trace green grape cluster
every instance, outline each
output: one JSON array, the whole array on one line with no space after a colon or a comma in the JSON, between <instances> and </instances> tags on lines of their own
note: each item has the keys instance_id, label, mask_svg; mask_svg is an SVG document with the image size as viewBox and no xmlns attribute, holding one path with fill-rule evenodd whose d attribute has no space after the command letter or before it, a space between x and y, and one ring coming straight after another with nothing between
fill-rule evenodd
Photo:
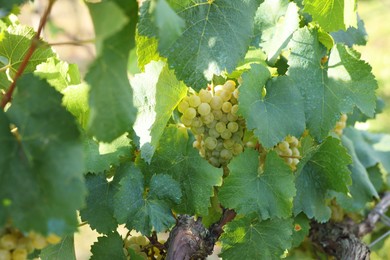
<instances>
[{"instance_id":1,"label":"green grape cluster","mask_svg":"<svg viewBox=\"0 0 390 260\"><path fill-rule=\"evenodd\" d=\"M346 114L342 114L340 119L336 124L335 128L332 130L339 136L341 136L345 127L346 127L346 122L348 118Z\"/></svg>"},{"instance_id":2,"label":"green grape cluster","mask_svg":"<svg viewBox=\"0 0 390 260\"><path fill-rule=\"evenodd\" d=\"M178 110L181 114L181 122L193 132L196 138L192 146L199 150L200 155L210 162L213 166L218 167L225 165L235 156L239 154L243 151L243 143L242 139L244 134L245 125L245 121L237 115L238 107L238 88L236 88L236 83L232 80L228 80L222 85L218 85L213 88L203 89L198 92L184 98L178 105Z\"/></svg>"},{"instance_id":3,"label":"green grape cluster","mask_svg":"<svg viewBox=\"0 0 390 260\"><path fill-rule=\"evenodd\" d=\"M139 257L141 257L146 260L149 259L154 259L158 260L163 259L163 255L161 253L160 249L150 244L150 243L145 236L131 236L131 237L125 240L124 243L124 252L128 260L129 258L130 260L130 256L127 249L131 248Z\"/></svg>"},{"instance_id":4,"label":"green grape cluster","mask_svg":"<svg viewBox=\"0 0 390 260\"><path fill-rule=\"evenodd\" d=\"M60 242L61 238L54 234L45 237L40 234L34 232L30 232L27 236L15 228L7 228L2 232L0 234L0 260L24 260L28 259L28 255L36 249L40 250L44 248L50 244L56 244Z\"/></svg>"},{"instance_id":5,"label":"green grape cluster","mask_svg":"<svg viewBox=\"0 0 390 260\"><path fill-rule=\"evenodd\" d=\"M296 170L296 167L299 162L300 157L301 158L299 149L300 143L298 139L296 137L288 135L283 141L279 143L275 146L275 150L279 155L279 156L283 158L287 164L291 167L292 170Z\"/></svg>"}]
</instances>

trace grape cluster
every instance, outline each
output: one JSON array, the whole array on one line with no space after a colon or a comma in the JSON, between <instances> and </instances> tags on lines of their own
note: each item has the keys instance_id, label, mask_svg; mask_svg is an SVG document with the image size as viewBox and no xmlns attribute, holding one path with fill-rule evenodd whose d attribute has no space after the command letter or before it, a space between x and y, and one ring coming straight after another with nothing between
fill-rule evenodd
<instances>
[{"instance_id":1,"label":"grape cluster","mask_svg":"<svg viewBox=\"0 0 390 260\"><path fill-rule=\"evenodd\" d=\"M242 139L244 134L245 122L242 118L237 115L238 107L238 89L235 82L231 80L227 80L223 85L218 85L213 88L203 89L198 92L184 98L178 105L178 111L182 114L180 119L182 123L192 131L196 138L192 146L199 150L200 155L210 162L209 163L216 167L228 164L232 157L237 155L243 151L243 144Z\"/></svg>"},{"instance_id":2,"label":"grape cluster","mask_svg":"<svg viewBox=\"0 0 390 260\"><path fill-rule=\"evenodd\" d=\"M142 236L131 236L131 237L125 240L124 243L124 250L125 254L127 257L127 259L130 259L130 254L129 256L128 249L130 248L134 251L135 251L138 256L141 257L146 260L149 259L154 259L158 260L163 259L163 255L161 253L160 249L150 244L146 237Z\"/></svg>"},{"instance_id":3,"label":"grape cluster","mask_svg":"<svg viewBox=\"0 0 390 260\"><path fill-rule=\"evenodd\" d=\"M288 135L283 141L279 143L275 146L275 150L279 155L279 156L283 158L287 164L291 167L292 170L296 170L296 167L299 162L300 154L300 152L298 148L300 145L299 141L296 137Z\"/></svg>"},{"instance_id":4,"label":"grape cluster","mask_svg":"<svg viewBox=\"0 0 390 260\"><path fill-rule=\"evenodd\" d=\"M28 258L28 254L32 253L36 249L40 250L44 248L50 244L56 244L60 242L61 238L54 234L45 237L40 234L31 231L28 235L24 235L23 233L18 230L14 228L7 228L2 232L0 234L0 260L25 260Z\"/></svg>"},{"instance_id":5,"label":"grape cluster","mask_svg":"<svg viewBox=\"0 0 390 260\"><path fill-rule=\"evenodd\" d=\"M335 128L333 130L337 135L341 136L343 132L343 129L346 127L346 123L347 119L348 118L346 114L342 114L340 119L336 124Z\"/></svg>"}]
</instances>

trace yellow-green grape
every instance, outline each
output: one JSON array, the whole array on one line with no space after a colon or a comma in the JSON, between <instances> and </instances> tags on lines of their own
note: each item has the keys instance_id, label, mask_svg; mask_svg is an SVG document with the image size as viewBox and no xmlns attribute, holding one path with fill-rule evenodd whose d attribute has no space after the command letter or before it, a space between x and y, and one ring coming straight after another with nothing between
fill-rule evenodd
<instances>
[{"instance_id":1,"label":"yellow-green grape","mask_svg":"<svg viewBox=\"0 0 390 260\"><path fill-rule=\"evenodd\" d=\"M207 125L208 124L212 123L214 119L214 115L211 113L210 113L206 115L201 117L202 122Z\"/></svg>"},{"instance_id":2,"label":"yellow-green grape","mask_svg":"<svg viewBox=\"0 0 390 260\"><path fill-rule=\"evenodd\" d=\"M210 100L210 105L213 110L220 110L222 108L223 102L222 98L218 96L213 96L211 102Z\"/></svg>"},{"instance_id":3,"label":"yellow-green grape","mask_svg":"<svg viewBox=\"0 0 390 260\"><path fill-rule=\"evenodd\" d=\"M46 247L48 244L45 238L45 237L40 234L34 232L30 232L29 237L30 237L32 246L36 249L38 249L40 250Z\"/></svg>"},{"instance_id":4,"label":"yellow-green grape","mask_svg":"<svg viewBox=\"0 0 390 260\"><path fill-rule=\"evenodd\" d=\"M228 91L233 92L235 90L236 84L233 80L228 80L224 83L223 87L224 85L224 89L226 89Z\"/></svg>"},{"instance_id":5,"label":"yellow-green grape","mask_svg":"<svg viewBox=\"0 0 390 260\"><path fill-rule=\"evenodd\" d=\"M26 249L16 248L18 249L15 249L12 253L12 260L26 260L28 256L28 253Z\"/></svg>"},{"instance_id":6,"label":"yellow-green grape","mask_svg":"<svg viewBox=\"0 0 390 260\"><path fill-rule=\"evenodd\" d=\"M224 113L228 113L230 112L232 108L232 104L229 102L224 102L222 106L222 110Z\"/></svg>"},{"instance_id":7,"label":"yellow-green grape","mask_svg":"<svg viewBox=\"0 0 390 260\"><path fill-rule=\"evenodd\" d=\"M237 103L236 105L233 105L230 112L235 115L237 115L238 107Z\"/></svg>"},{"instance_id":8,"label":"yellow-green grape","mask_svg":"<svg viewBox=\"0 0 390 260\"><path fill-rule=\"evenodd\" d=\"M192 122L192 119L189 119L183 115L180 117L180 121L187 127L191 126Z\"/></svg>"},{"instance_id":9,"label":"yellow-green grape","mask_svg":"<svg viewBox=\"0 0 390 260\"><path fill-rule=\"evenodd\" d=\"M221 134L222 133L226 130L226 125L225 123L220 121L221 122L216 123L215 128L217 132Z\"/></svg>"},{"instance_id":10,"label":"yellow-green grape","mask_svg":"<svg viewBox=\"0 0 390 260\"><path fill-rule=\"evenodd\" d=\"M201 100L199 96L195 95L191 95L189 98L188 102L190 106L194 108L198 107L201 103Z\"/></svg>"},{"instance_id":11,"label":"yellow-green grape","mask_svg":"<svg viewBox=\"0 0 390 260\"><path fill-rule=\"evenodd\" d=\"M239 125L235 122L229 122L227 126L228 130L233 133L237 132L239 128Z\"/></svg>"},{"instance_id":12,"label":"yellow-green grape","mask_svg":"<svg viewBox=\"0 0 390 260\"><path fill-rule=\"evenodd\" d=\"M230 139L232 137L232 133L227 129L225 130L221 133L221 137L226 140L226 139Z\"/></svg>"},{"instance_id":13,"label":"yellow-green grape","mask_svg":"<svg viewBox=\"0 0 390 260\"><path fill-rule=\"evenodd\" d=\"M13 234L6 234L2 236L0 240L0 248L2 248L8 250L12 250L16 248L17 244L17 242L18 238Z\"/></svg>"},{"instance_id":14,"label":"yellow-green grape","mask_svg":"<svg viewBox=\"0 0 390 260\"><path fill-rule=\"evenodd\" d=\"M191 124L192 127L199 127L203 126L203 122L202 121L199 117L196 117L192 119Z\"/></svg>"},{"instance_id":15,"label":"yellow-green grape","mask_svg":"<svg viewBox=\"0 0 390 260\"><path fill-rule=\"evenodd\" d=\"M238 88L234 90L232 94L235 99L239 99L238 98L239 93Z\"/></svg>"},{"instance_id":16,"label":"yellow-green grape","mask_svg":"<svg viewBox=\"0 0 390 260\"><path fill-rule=\"evenodd\" d=\"M341 136L345 127L346 127L347 116L346 114L342 114L339 121L337 122L335 127L333 131L338 135Z\"/></svg>"},{"instance_id":17,"label":"yellow-green grape","mask_svg":"<svg viewBox=\"0 0 390 260\"><path fill-rule=\"evenodd\" d=\"M199 95L199 96L201 100L201 102L206 103L210 103L210 102L212 98L212 94L208 91L204 89L201 89L198 95Z\"/></svg>"},{"instance_id":18,"label":"yellow-green grape","mask_svg":"<svg viewBox=\"0 0 390 260\"><path fill-rule=\"evenodd\" d=\"M239 143L235 143L233 147L233 155L237 155L241 153L243 150L243 145Z\"/></svg>"},{"instance_id":19,"label":"yellow-green grape","mask_svg":"<svg viewBox=\"0 0 390 260\"><path fill-rule=\"evenodd\" d=\"M3 260L11 260L11 254L9 250L4 249L0 249L0 259Z\"/></svg>"},{"instance_id":20,"label":"yellow-green grape","mask_svg":"<svg viewBox=\"0 0 390 260\"><path fill-rule=\"evenodd\" d=\"M220 120L222 118L223 114L224 113L220 110L212 110L213 116L214 114L214 119L216 120Z\"/></svg>"},{"instance_id":21,"label":"yellow-green grape","mask_svg":"<svg viewBox=\"0 0 390 260\"><path fill-rule=\"evenodd\" d=\"M210 113L211 109L210 105L207 103L201 103L198 107L197 112L198 110L198 113L202 116L204 116Z\"/></svg>"},{"instance_id":22,"label":"yellow-green grape","mask_svg":"<svg viewBox=\"0 0 390 260\"><path fill-rule=\"evenodd\" d=\"M185 100L184 99L179 103L178 107L178 111L182 113L184 113L185 110L189 108L189 103Z\"/></svg>"},{"instance_id":23,"label":"yellow-green grape","mask_svg":"<svg viewBox=\"0 0 390 260\"><path fill-rule=\"evenodd\" d=\"M299 147L299 141L296 137L288 135L286 138L275 147L275 151L279 154L291 168L292 170L296 170L296 167L299 162L300 154L298 147Z\"/></svg>"},{"instance_id":24,"label":"yellow-green grape","mask_svg":"<svg viewBox=\"0 0 390 260\"><path fill-rule=\"evenodd\" d=\"M50 234L46 237L46 241L50 244L55 245L53 244L57 244L63 239L55 234Z\"/></svg>"},{"instance_id":25,"label":"yellow-green grape","mask_svg":"<svg viewBox=\"0 0 390 260\"><path fill-rule=\"evenodd\" d=\"M204 144L205 142L205 147L210 150L211 150L215 149L218 143L217 139L209 136L209 137L206 138Z\"/></svg>"},{"instance_id":26,"label":"yellow-green grape","mask_svg":"<svg viewBox=\"0 0 390 260\"><path fill-rule=\"evenodd\" d=\"M184 111L183 116L186 118L191 119L195 118L197 113L196 109L195 109L191 107L188 108Z\"/></svg>"}]
</instances>

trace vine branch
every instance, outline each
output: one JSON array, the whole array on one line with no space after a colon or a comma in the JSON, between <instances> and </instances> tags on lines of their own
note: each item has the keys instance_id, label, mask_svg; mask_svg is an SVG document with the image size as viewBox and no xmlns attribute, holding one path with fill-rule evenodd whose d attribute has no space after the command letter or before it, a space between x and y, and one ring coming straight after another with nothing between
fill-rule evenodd
<instances>
[{"instance_id":1,"label":"vine branch","mask_svg":"<svg viewBox=\"0 0 390 260\"><path fill-rule=\"evenodd\" d=\"M31 42L30 46L19 67L16 73L10 86L7 91L2 98L0 105L2 109L4 109L8 102L12 101L12 96L15 89L17 80L20 78L28 64L29 61L31 57L39 45L39 40L44 27L47 21L49 15L51 11L52 7L56 0L49 0L48 6L47 7L40 21L37 32L31 41Z\"/></svg>"}]
</instances>

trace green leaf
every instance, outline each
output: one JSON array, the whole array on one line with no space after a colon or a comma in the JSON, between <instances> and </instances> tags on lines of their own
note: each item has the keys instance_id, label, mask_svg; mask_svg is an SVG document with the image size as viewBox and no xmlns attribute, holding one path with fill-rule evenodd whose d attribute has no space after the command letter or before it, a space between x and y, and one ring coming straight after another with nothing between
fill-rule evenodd
<instances>
[{"instance_id":1,"label":"green leaf","mask_svg":"<svg viewBox=\"0 0 390 260\"><path fill-rule=\"evenodd\" d=\"M135 44L134 41L138 2L132 1L124 11L130 21L118 32L107 38L103 41L101 54L97 58L90 67L85 79L90 86L89 100L90 110L90 115L87 127L87 132L91 135L95 136L99 141L110 142L130 129L135 119L136 111L133 106L132 101L133 100L132 91L128 78L127 71L127 65L129 53Z\"/></svg>"},{"instance_id":2,"label":"green leaf","mask_svg":"<svg viewBox=\"0 0 390 260\"><path fill-rule=\"evenodd\" d=\"M175 224L175 219L172 214L171 209L172 203L169 201L180 202L181 192L180 185L169 176L161 175L163 176L155 175L151 178L150 190L146 197L144 194L144 178L140 170L132 165L127 165L120 169L127 173L120 182L119 190L115 196L114 201L114 208L115 216L120 223L126 223L126 227L130 229L134 229L145 235L150 235L152 231L161 232L166 230Z\"/></svg>"},{"instance_id":3,"label":"green leaf","mask_svg":"<svg viewBox=\"0 0 390 260\"><path fill-rule=\"evenodd\" d=\"M356 0L304 0L304 12L311 14L314 20L318 22L321 27L325 30L329 32L336 31L341 29L344 30L350 26L357 27L356 12Z\"/></svg>"},{"instance_id":4,"label":"green leaf","mask_svg":"<svg viewBox=\"0 0 390 260\"><path fill-rule=\"evenodd\" d=\"M180 101L187 94L187 88L182 82L177 80L173 72L169 70L165 63L161 61L157 62L152 61L151 63L145 66L145 72L140 74L135 75L131 82L134 89L134 103L139 112L134 126L134 130L140 138L141 151L141 155L149 164L167 123L171 116L173 111Z\"/></svg>"},{"instance_id":5,"label":"green leaf","mask_svg":"<svg viewBox=\"0 0 390 260\"><path fill-rule=\"evenodd\" d=\"M63 104L67 109L70 112L77 118L80 125L85 129L89 118L89 111L90 113L88 102L88 96L89 86L84 82L77 85L71 85L62 90L63 98Z\"/></svg>"},{"instance_id":6,"label":"green leaf","mask_svg":"<svg viewBox=\"0 0 390 260\"><path fill-rule=\"evenodd\" d=\"M94 139L84 136L84 151L86 164L86 168L85 172L89 172L94 173L102 172L109 169L112 165L119 165L121 157L129 156L132 147L130 143L131 141L127 136L127 134L124 134L110 143L99 142Z\"/></svg>"},{"instance_id":7,"label":"green leaf","mask_svg":"<svg viewBox=\"0 0 390 260\"><path fill-rule=\"evenodd\" d=\"M103 260L112 259L125 260L126 258L123 251L123 242L121 236L116 232L112 233L111 233L106 236L99 237L97 242L94 243L91 248L92 257L89 259L94 260Z\"/></svg>"},{"instance_id":8,"label":"green leaf","mask_svg":"<svg viewBox=\"0 0 390 260\"><path fill-rule=\"evenodd\" d=\"M336 193L336 197L338 204L346 210L350 212L355 212L364 209L367 203L372 201L375 198L379 198L379 196L370 180L366 169L359 160L355 152L354 147L354 143L345 136L343 136L342 141L343 144L347 149L352 158L352 163L349 168L351 172L352 184L349 188L350 196L340 193Z\"/></svg>"},{"instance_id":9,"label":"green leaf","mask_svg":"<svg viewBox=\"0 0 390 260\"><path fill-rule=\"evenodd\" d=\"M348 186L352 184L351 181L350 172L347 167L352 161L345 148L341 146L339 140L328 136L323 143L316 147L302 159L298 165L296 184L297 194L294 200L294 214L296 215L303 211L309 218L314 218L321 222L327 221L330 217L331 212L329 207L325 204L328 196L328 192L332 190L337 192L348 193Z\"/></svg>"},{"instance_id":10,"label":"green leaf","mask_svg":"<svg viewBox=\"0 0 390 260\"><path fill-rule=\"evenodd\" d=\"M334 32L331 33L331 34L333 38L336 43L342 43L348 46L348 47L352 47L354 45L366 45L368 36L365 27L363 20L358 16L357 17L357 28L353 27L348 27L346 31L345 30L341 30Z\"/></svg>"},{"instance_id":11,"label":"green leaf","mask_svg":"<svg viewBox=\"0 0 390 260\"><path fill-rule=\"evenodd\" d=\"M233 208L240 214L246 214L256 212L262 219L275 218L273 217L283 218L290 217L292 210L292 202L296 191L294 185L294 177L288 165L273 151L267 154L263 172L259 172L259 154L257 150L247 150L232 160L229 165L230 172L224 181L224 185L219 189L219 198L222 204L226 208Z\"/></svg>"},{"instance_id":12,"label":"green leaf","mask_svg":"<svg viewBox=\"0 0 390 260\"><path fill-rule=\"evenodd\" d=\"M289 65L288 74L293 80L295 85L299 88L304 99L305 105L306 124L311 133L317 140L321 140L326 137L339 118L341 113L347 113L351 112L355 106L365 114L369 116L373 115L376 103L375 92L377 85L373 75L371 73L371 67L365 62L360 60L360 55L356 52L344 46L338 45L334 46L329 56L329 60L327 64L322 65L321 60L326 54L326 50L318 41L318 34L316 30L311 30L304 28L295 32L292 41L290 42L291 54L289 58Z\"/></svg>"},{"instance_id":13,"label":"green leaf","mask_svg":"<svg viewBox=\"0 0 390 260\"><path fill-rule=\"evenodd\" d=\"M88 195L86 198L86 207L80 210L80 214L82 221L87 221L91 228L97 231L97 232L107 234L115 230L116 230L118 224L114 216L114 195L118 189L118 182L116 179L116 174L113 181L108 182L104 174L95 175L89 174L85 178L88 191Z\"/></svg>"},{"instance_id":14,"label":"green leaf","mask_svg":"<svg viewBox=\"0 0 390 260\"><path fill-rule=\"evenodd\" d=\"M254 129L255 134L266 149L272 147L282 140L288 135L301 136L305 128L305 119L303 101L299 91L294 85L290 78L286 76L277 77L268 81L266 87L267 93L265 97L262 97L262 91L265 81L269 76L268 70L262 65L253 64L250 71L243 73L243 82L239 89L240 90L239 99L239 106L240 112L246 120L248 129Z\"/></svg>"},{"instance_id":15,"label":"green leaf","mask_svg":"<svg viewBox=\"0 0 390 260\"><path fill-rule=\"evenodd\" d=\"M293 32L297 30L299 26L299 21L298 8L295 3L284 0L265 0L257 10L255 18L255 34L261 34L260 45L267 54L268 60L271 64L274 64L280 53L287 45L292 36Z\"/></svg>"},{"instance_id":16,"label":"green leaf","mask_svg":"<svg viewBox=\"0 0 390 260\"><path fill-rule=\"evenodd\" d=\"M106 2L92 3L87 3L87 4L94 27L96 38L95 40L98 54L101 52L103 41L121 30L129 21L129 19L124 12L118 5L113 2L105 1Z\"/></svg>"},{"instance_id":17,"label":"green leaf","mask_svg":"<svg viewBox=\"0 0 390 260\"><path fill-rule=\"evenodd\" d=\"M35 35L33 28L21 25L11 25L4 31L1 32L2 36L0 42L0 56L5 57L8 61L8 63L3 65L9 65L9 72L6 73L12 78L16 72L19 68L24 58L27 51L30 47L32 39ZM30 59L24 72L30 72L34 71L36 66L41 63L46 61L50 57L55 57L55 54L50 47L43 42L40 42L40 47L35 50ZM1 72L2 74L6 72Z\"/></svg>"},{"instance_id":18,"label":"green leaf","mask_svg":"<svg viewBox=\"0 0 390 260\"><path fill-rule=\"evenodd\" d=\"M228 260L245 259L279 259L286 249L291 248L292 226L292 219L283 220L276 218L269 220L262 221L257 218L251 218L250 216L244 218L236 219L229 223L224 228L224 232L221 237L222 245L222 253L219 255L224 259Z\"/></svg>"},{"instance_id":19,"label":"green leaf","mask_svg":"<svg viewBox=\"0 0 390 260\"><path fill-rule=\"evenodd\" d=\"M174 0L169 3L175 7L175 11L184 19L186 24L183 32L178 39L171 44L170 48L164 49L159 48L161 54L168 58L169 67L174 69L178 78L196 90L199 90L207 85L207 81L211 81L213 74L220 75L225 69L229 73L233 71L238 63L245 55L252 35L253 25L253 19L256 10L259 5L259 0L253 1L239 0L235 1L225 0L206 1L206 0L189 1L185 2ZM149 12L149 6L147 1L141 8L140 22L138 27L140 35L154 37L158 37L158 31L152 24Z\"/></svg>"},{"instance_id":20,"label":"green leaf","mask_svg":"<svg viewBox=\"0 0 390 260\"><path fill-rule=\"evenodd\" d=\"M163 58L159 55L157 48L158 50L158 43L156 39L154 38L148 38L150 37L140 35L137 30L136 37L136 43L137 63L139 68L143 73L145 69L145 65L151 62L152 61L157 61Z\"/></svg>"},{"instance_id":21,"label":"green leaf","mask_svg":"<svg viewBox=\"0 0 390 260\"><path fill-rule=\"evenodd\" d=\"M71 85L76 85L81 83L80 79L80 75L76 64L69 64L54 57L49 57L45 63L39 64L34 72L34 74L42 78L47 80L47 81L51 86L55 87L56 90L61 91Z\"/></svg>"},{"instance_id":22,"label":"green leaf","mask_svg":"<svg viewBox=\"0 0 390 260\"><path fill-rule=\"evenodd\" d=\"M156 6L154 8L152 14L155 21L155 25L158 29L159 47L161 49L168 49L182 34L183 30L185 26L185 21L179 16L176 13L165 0L157 0Z\"/></svg>"},{"instance_id":23,"label":"green leaf","mask_svg":"<svg viewBox=\"0 0 390 260\"><path fill-rule=\"evenodd\" d=\"M309 234L310 226L310 220L302 213L300 214L294 218L294 225L292 235L292 247L298 247L304 240Z\"/></svg>"},{"instance_id":24,"label":"green leaf","mask_svg":"<svg viewBox=\"0 0 390 260\"><path fill-rule=\"evenodd\" d=\"M201 158L198 152L192 145L194 139L189 137L186 129L174 125L167 127L161 139L158 147L150 165L146 170L151 172L148 174L165 173L169 175L181 185L181 189L183 194L182 199L180 204L175 206L174 210L178 213L207 215L208 209L210 205L210 199L213 195L213 187L222 185L222 170L211 166L205 159Z\"/></svg>"},{"instance_id":25,"label":"green leaf","mask_svg":"<svg viewBox=\"0 0 390 260\"><path fill-rule=\"evenodd\" d=\"M40 259L45 260L76 260L75 250L74 243L74 237L72 236L65 236L61 241L61 242L55 245L51 245L43 249L39 255Z\"/></svg>"},{"instance_id":26,"label":"green leaf","mask_svg":"<svg viewBox=\"0 0 390 260\"><path fill-rule=\"evenodd\" d=\"M1 150L1 158L6 158L0 162L0 201L6 200L10 202L7 207L1 206L1 211L6 210L16 227L24 231L34 230L43 234L54 233L61 235L76 230L78 223L75 212L83 205L85 194L85 189L82 177L84 170L84 163L81 142L78 129L71 114L61 106L61 95L44 81L29 74L19 79L17 89L11 106L7 112L8 120L1 120L2 127ZM11 136L6 130L11 122L18 128L16 136Z\"/></svg>"}]
</instances>

